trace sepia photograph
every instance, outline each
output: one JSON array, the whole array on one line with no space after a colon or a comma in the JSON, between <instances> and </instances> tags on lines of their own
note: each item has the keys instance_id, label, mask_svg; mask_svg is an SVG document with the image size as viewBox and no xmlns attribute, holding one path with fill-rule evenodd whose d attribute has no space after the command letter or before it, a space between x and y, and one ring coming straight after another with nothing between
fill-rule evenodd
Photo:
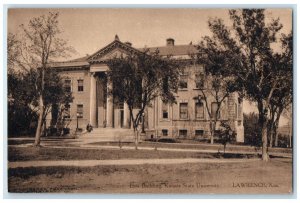
<instances>
[{"instance_id":1,"label":"sepia photograph","mask_svg":"<svg viewBox=\"0 0 300 203\"><path fill-rule=\"evenodd\" d=\"M7 141L7 192L11 194L19 193L108 194L235 194L294 195L293 158L294 141L293 130L293 7L236 8L44 8L7 8L7 65L6 69L7 87Z\"/></svg>"}]
</instances>

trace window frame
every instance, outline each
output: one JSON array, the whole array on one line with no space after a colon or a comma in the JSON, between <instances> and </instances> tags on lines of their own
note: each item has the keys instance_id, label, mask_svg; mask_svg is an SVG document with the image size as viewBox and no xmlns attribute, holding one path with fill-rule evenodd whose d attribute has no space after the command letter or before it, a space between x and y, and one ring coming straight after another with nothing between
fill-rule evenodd
<instances>
[{"instance_id":1,"label":"window frame","mask_svg":"<svg viewBox=\"0 0 300 203\"><path fill-rule=\"evenodd\" d=\"M164 120L168 120L169 118L169 104L162 101L161 102L161 118ZM164 112L165 114L164 110L166 110L167 116L168 117L164 117ZM164 109L165 106L166 109Z\"/></svg>"},{"instance_id":2,"label":"window frame","mask_svg":"<svg viewBox=\"0 0 300 203\"><path fill-rule=\"evenodd\" d=\"M216 102L211 102L211 113L212 119L215 119L215 113L213 113L213 104L216 104L217 109L218 107L218 103ZM221 108L220 108L216 119L219 120L221 119L221 111L220 113Z\"/></svg>"},{"instance_id":3,"label":"window frame","mask_svg":"<svg viewBox=\"0 0 300 203\"><path fill-rule=\"evenodd\" d=\"M168 136L168 129L162 129L161 132L162 132L162 136Z\"/></svg>"},{"instance_id":4,"label":"window frame","mask_svg":"<svg viewBox=\"0 0 300 203\"><path fill-rule=\"evenodd\" d=\"M84 106L83 104L77 104L77 108L76 115L77 118L83 118L84 108L83 110ZM78 110L82 109L81 110L81 111ZM80 108L78 107L81 106Z\"/></svg>"},{"instance_id":5,"label":"window frame","mask_svg":"<svg viewBox=\"0 0 300 203\"><path fill-rule=\"evenodd\" d=\"M180 102L179 105L179 119L182 120L188 120L189 118L188 103L189 102ZM184 119L182 116L182 108L181 108L183 104L186 104L186 116Z\"/></svg>"},{"instance_id":6,"label":"window frame","mask_svg":"<svg viewBox=\"0 0 300 203\"><path fill-rule=\"evenodd\" d=\"M203 101L196 101L195 104L195 119L198 120L204 120L205 118L205 110ZM198 112L197 109L197 104L202 104L202 109L203 107L202 115L204 116L200 117L197 117L198 114L196 113Z\"/></svg>"},{"instance_id":7,"label":"window frame","mask_svg":"<svg viewBox=\"0 0 300 203\"><path fill-rule=\"evenodd\" d=\"M66 104L64 107L63 118L66 119L71 119L71 105L70 104Z\"/></svg>"},{"instance_id":8,"label":"window frame","mask_svg":"<svg viewBox=\"0 0 300 203\"><path fill-rule=\"evenodd\" d=\"M179 129L178 133L178 137L180 138L184 138L184 139L188 137L188 130L186 129ZM183 132L186 132L184 134L180 134Z\"/></svg>"},{"instance_id":9,"label":"window frame","mask_svg":"<svg viewBox=\"0 0 300 203\"><path fill-rule=\"evenodd\" d=\"M204 130L202 129L196 129L194 133L195 133L195 137L202 136L203 138L204 134ZM202 134L200 135L196 133L199 132L202 131Z\"/></svg>"},{"instance_id":10,"label":"window frame","mask_svg":"<svg viewBox=\"0 0 300 203\"><path fill-rule=\"evenodd\" d=\"M84 80L82 79L78 79L77 82L77 91L80 92L84 92ZM80 83L81 82L83 83Z\"/></svg>"},{"instance_id":11,"label":"window frame","mask_svg":"<svg viewBox=\"0 0 300 203\"><path fill-rule=\"evenodd\" d=\"M205 74L204 74L200 72L196 72L195 75L195 89L205 89L205 84L204 77L205 79ZM202 85L201 87L198 87L198 85L201 81Z\"/></svg>"},{"instance_id":12,"label":"window frame","mask_svg":"<svg viewBox=\"0 0 300 203\"><path fill-rule=\"evenodd\" d=\"M182 73L181 75L180 73L179 80L179 88L177 89L182 90L187 90L188 88L188 73ZM186 83L186 87L182 87L181 84L183 80L183 79L187 81L183 81Z\"/></svg>"},{"instance_id":13,"label":"window frame","mask_svg":"<svg viewBox=\"0 0 300 203\"><path fill-rule=\"evenodd\" d=\"M64 80L64 90L69 93L73 92L72 91L72 79L67 78L65 79ZM70 85L68 86L66 82L66 81L70 81L70 83L67 83ZM68 88L70 89L67 89Z\"/></svg>"}]
</instances>

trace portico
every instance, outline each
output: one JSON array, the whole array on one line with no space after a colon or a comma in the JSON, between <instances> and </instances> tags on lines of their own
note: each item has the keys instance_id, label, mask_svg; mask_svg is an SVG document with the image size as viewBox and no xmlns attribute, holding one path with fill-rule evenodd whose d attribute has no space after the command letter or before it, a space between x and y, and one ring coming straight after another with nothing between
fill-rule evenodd
<instances>
[{"instance_id":1,"label":"portico","mask_svg":"<svg viewBox=\"0 0 300 203\"><path fill-rule=\"evenodd\" d=\"M105 64L92 64L90 70L90 124L95 127L102 128L129 128L130 115L129 112L128 105L124 102L115 101L113 97L109 92L113 87L113 85L109 78L107 74L108 66Z\"/></svg>"}]
</instances>

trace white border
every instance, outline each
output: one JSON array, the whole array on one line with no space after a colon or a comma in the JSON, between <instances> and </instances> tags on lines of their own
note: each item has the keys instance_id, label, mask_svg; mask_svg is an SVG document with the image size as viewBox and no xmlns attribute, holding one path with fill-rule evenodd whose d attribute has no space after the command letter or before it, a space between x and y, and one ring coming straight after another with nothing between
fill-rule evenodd
<instances>
[{"instance_id":1,"label":"white border","mask_svg":"<svg viewBox=\"0 0 300 203\"><path fill-rule=\"evenodd\" d=\"M279 0L275 1L265 0L245 0L241 1L233 0L210 0L209 4L193 5L186 5L189 4L202 3L201 1L189 0L182 1L174 0L147 0L142 2L148 7L187 7L195 6L198 7L222 7L227 6L231 7L252 6L254 7L259 6L267 6L267 4L277 5L279 7L289 4L295 4L295 8L297 9L297 14L296 18L298 18L299 3L295 0ZM90 7L94 5L86 5L88 4L96 4L101 3L103 7L117 7L121 4L122 7L145 7L145 5L140 5L141 2L137 0L127 0L125 6L124 1L118 0L103 1L99 2L95 0L86 0L82 2L74 0L54 0L41 2L41 0L26 0L28 1L20 0L2 0L1 9L3 12L4 4L19 4L12 7L31 7L35 5L24 5L27 4L39 4L39 7L73 7L75 3L77 8L81 5L83 7ZM2 112L4 113L6 110L5 106L6 102L6 73L4 68L0 75L0 96L1 94L0 106L3 107ZM1 49L1 57L0 61L4 66L6 63L6 56L5 51L6 43L4 37L4 31L6 31L4 13L0 12L0 18L3 24L0 29L2 35L0 44L3 44L4 49ZM37 200L42 196L32 194L29 199L24 200L23 198L29 197L28 195L20 196L23 199L17 200L4 200L5 202L9 201L36 202L41 200ZM206 198L227 198L221 202L240 202L239 199L232 200L228 198L244 198L239 196L223 196L217 195L213 197L203 197ZM158 197L165 198L165 197L151 195L146 197L142 196L123 195L122 198L128 199L124 202L134 202L127 198L154 198ZM86 196L72 195L72 198L77 198L74 200L68 200L66 201L79 202L83 198L90 198ZM175 196L170 196L166 198L173 198L177 199L182 198L202 198L199 196L190 195L185 197ZM254 195L256 196L247 195L247 198L262 198L261 202L266 202L265 198L269 198L266 196ZM270 200L273 202L282 202L282 198L288 197L277 195L272 197L276 200ZM295 67L295 73L294 77L295 86L295 90L299 89L297 81L298 72ZM4 131L5 122L0 122L0 128L3 133ZM2 175L6 168L3 164L3 160L1 160L1 169ZM297 107L294 116L294 128L296 125L296 116L298 113ZM290 199L288 200L284 200L284 202L296 202L298 199ZM111 195L113 196L104 196L101 198L118 198L118 196ZM256 202L259 200L244 199L245 202ZM298 100L300 95L296 94L294 105ZM1 151L1 159L7 159L5 158L2 149ZM299 33L299 25L294 30L295 33ZM300 146L299 141L300 139L297 139L296 146ZM70 198L68 195L63 197L60 195L58 196L62 198ZM3 188L1 188L1 196L3 199ZM297 129L295 128L294 135L297 136ZM3 182L3 176L0 176L0 182ZM207 200L207 202L217 201L212 199ZM299 187L297 187L296 193L299 194ZM296 58L299 58L299 52L297 52ZM90 201L99 202L99 200L88 200ZM299 182L299 175L295 181ZM181 200L172 200L172 202L177 202ZM54 202L50 199L45 202ZM299 40L297 40L297 46L299 46ZM141 201L153 201L145 199ZM191 201L195 201L199 202L199 200L189 200ZM299 162L297 159L297 169ZM3 118L7 118L1 114ZM7 142L3 139L3 143ZM59 200L64 202L67 200ZM208 2L207 0L202 2ZM112 5L117 3L118 5ZM138 199L133 201L139 201ZM115 200L109 200L110 202ZM136 5L129 5L134 4ZM166 5L171 4L173 5Z\"/></svg>"}]
</instances>

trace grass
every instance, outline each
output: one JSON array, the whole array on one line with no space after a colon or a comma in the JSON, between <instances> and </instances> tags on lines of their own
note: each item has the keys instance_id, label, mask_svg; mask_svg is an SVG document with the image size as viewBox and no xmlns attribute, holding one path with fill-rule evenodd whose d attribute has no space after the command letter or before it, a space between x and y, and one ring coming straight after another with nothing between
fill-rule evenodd
<instances>
[{"instance_id":1,"label":"grass","mask_svg":"<svg viewBox=\"0 0 300 203\"><path fill-rule=\"evenodd\" d=\"M152 165L146 164L142 165L118 166L77 167L69 167L65 166L57 167L38 167L9 169L8 174L8 184L9 192L50 192L112 193L213 193L248 194L255 194L259 193L268 194L275 193L286 194L292 192L292 163L290 159L273 159L271 162L265 163L261 161L249 162L244 162L232 164L222 163L212 163L190 164ZM234 184L237 185L241 183L261 183L266 184L266 187L249 187L243 188L233 187Z\"/></svg>"},{"instance_id":2,"label":"grass","mask_svg":"<svg viewBox=\"0 0 300 203\"><path fill-rule=\"evenodd\" d=\"M156 150L130 150L108 149L84 149L62 148L54 148L56 149L45 147L36 148L34 147L8 147L8 160L11 162L19 161L50 160L98 160L121 159L146 159L151 158L155 159L166 158L257 158L257 155L238 154L234 154L226 153L224 157L224 155L220 153L211 153L189 152L164 151Z\"/></svg>"},{"instance_id":3,"label":"grass","mask_svg":"<svg viewBox=\"0 0 300 203\"><path fill-rule=\"evenodd\" d=\"M211 145L206 143L193 142L187 143L162 143L158 142L156 143L146 141L148 142L143 142L139 143L140 148L141 147L151 147L155 148L155 146L158 148L176 148L183 149L214 150L218 150L223 153L223 145L221 144L215 144ZM226 152L235 151L240 150L248 152L252 152L254 151L259 153L262 150L258 147L248 146L239 146L230 144L232 145L226 145ZM95 143L90 143L90 145L101 146L119 146L119 142L93 142ZM269 152L292 153L292 149L280 148L269 148ZM122 146L135 146L135 144L131 142L124 142L123 141Z\"/></svg>"}]
</instances>

